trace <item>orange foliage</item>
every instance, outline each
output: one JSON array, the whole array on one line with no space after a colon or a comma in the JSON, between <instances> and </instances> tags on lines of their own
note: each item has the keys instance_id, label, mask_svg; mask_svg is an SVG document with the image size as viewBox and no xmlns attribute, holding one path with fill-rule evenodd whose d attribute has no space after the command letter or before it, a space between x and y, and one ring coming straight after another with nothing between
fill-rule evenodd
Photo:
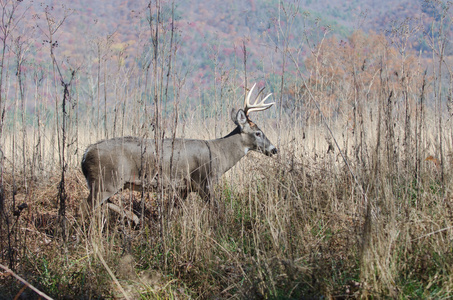
<instances>
[{"instance_id":1,"label":"orange foliage","mask_svg":"<svg viewBox=\"0 0 453 300\"><path fill-rule=\"evenodd\" d=\"M438 159L430 155L431 156L428 156L425 160L425 161L429 161L433 162L436 168L436 169L440 169L440 163Z\"/></svg>"},{"instance_id":2,"label":"orange foliage","mask_svg":"<svg viewBox=\"0 0 453 300\"><path fill-rule=\"evenodd\" d=\"M358 101L365 101L365 105L372 101L379 100L379 93L383 91L388 92L392 91L396 98L401 97L405 91L417 91L417 87L421 86L422 75L417 56L408 54L402 55L399 50L392 46L384 35L371 32L367 34L361 31L356 31L346 40L339 40L334 36L324 40L313 50L311 55L305 61L306 67L309 72L309 77L307 81L308 87L320 105L323 113L326 117L331 117L334 113L352 106ZM316 115L318 110L314 110L311 114ZM293 90L288 92L297 92Z\"/></svg>"}]
</instances>

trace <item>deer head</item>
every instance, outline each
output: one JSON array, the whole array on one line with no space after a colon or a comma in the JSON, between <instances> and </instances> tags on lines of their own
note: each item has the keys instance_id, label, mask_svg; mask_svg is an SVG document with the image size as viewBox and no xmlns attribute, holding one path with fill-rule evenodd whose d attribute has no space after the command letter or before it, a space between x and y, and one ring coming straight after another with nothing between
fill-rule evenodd
<instances>
[{"instance_id":1,"label":"deer head","mask_svg":"<svg viewBox=\"0 0 453 300\"><path fill-rule=\"evenodd\" d=\"M251 95L256 85L255 83L247 95L244 104L244 108L236 112L236 110L232 110L231 118L236 125L238 125L245 146L246 146L245 150L246 154L250 150L261 152L268 156L271 156L278 153L277 149L268 139L256 124L252 122L248 114L253 111L262 111L271 107L276 102L268 103L264 102L273 94L268 94L262 101L258 102L258 99L263 89L259 92L253 104L250 103Z\"/></svg>"}]
</instances>

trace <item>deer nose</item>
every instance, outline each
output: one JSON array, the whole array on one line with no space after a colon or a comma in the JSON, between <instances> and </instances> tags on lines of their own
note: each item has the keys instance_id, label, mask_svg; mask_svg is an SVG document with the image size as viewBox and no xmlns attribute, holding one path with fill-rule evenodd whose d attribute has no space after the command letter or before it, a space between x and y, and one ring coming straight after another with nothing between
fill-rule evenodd
<instances>
[{"instance_id":1,"label":"deer nose","mask_svg":"<svg viewBox=\"0 0 453 300\"><path fill-rule=\"evenodd\" d=\"M271 154L277 154L278 151L277 148L275 148L275 147L271 149Z\"/></svg>"}]
</instances>

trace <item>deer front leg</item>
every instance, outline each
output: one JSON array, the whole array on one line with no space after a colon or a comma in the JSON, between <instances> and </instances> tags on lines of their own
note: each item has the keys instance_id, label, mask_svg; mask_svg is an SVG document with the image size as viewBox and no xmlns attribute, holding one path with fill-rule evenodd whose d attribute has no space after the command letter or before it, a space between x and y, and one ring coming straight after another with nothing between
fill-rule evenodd
<instances>
[{"instance_id":1,"label":"deer front leg","mask_svg":"<svg viewBox=\"0 0 453 300\"><path fill-rule=\"evenodd\" d=\"M203 200L207 202L210 202L214 197L212 186L212 182L213 181L208 178L207 178L200 180L196 180L192 179L191 186L191 190L198 193Z\"/></svg>"},{"instance_id":2,"label":"deer front leg","mask_svg":"<svg viewBox=\"0 0 453 300\"><path fill-rule=\"evenodd\" d=\"M215 198L214 189L214 179L210 178L207 178L201 186L199 192L201 198L207 202L209 202L216 212L219 212L220 207L218 202Z\"/></svg>"}]
</instances>

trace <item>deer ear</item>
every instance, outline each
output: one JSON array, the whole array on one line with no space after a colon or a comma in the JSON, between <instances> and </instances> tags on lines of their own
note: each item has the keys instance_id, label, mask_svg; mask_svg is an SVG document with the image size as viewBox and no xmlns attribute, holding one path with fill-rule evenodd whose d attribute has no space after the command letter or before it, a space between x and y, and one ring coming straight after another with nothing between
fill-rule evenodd
<instances>
[{"instance_id":1,"label":"deer ear","mask_svg":"<svg viewBox=\"0 0 453 300\"><path fill-rule=\"evenodd\" d=\"M232 108L231 110L230 117L231 115L231 120L237 125L238 125L237 122L237 112L235 108Z\"/></svg>"},{"instance_id":2,"label":"deer ear","mask_svg":"<svg viewBox=\"0 0 453 300\"><path fill-rule=\"evenodd\" d=\"M233 122L237 125L242 127L246 124L247 120L247 118L243 110L241 108L240 110L236 112L237 111L233 109L231 113L231 117Z\"/></svg>"}]
</instances>

